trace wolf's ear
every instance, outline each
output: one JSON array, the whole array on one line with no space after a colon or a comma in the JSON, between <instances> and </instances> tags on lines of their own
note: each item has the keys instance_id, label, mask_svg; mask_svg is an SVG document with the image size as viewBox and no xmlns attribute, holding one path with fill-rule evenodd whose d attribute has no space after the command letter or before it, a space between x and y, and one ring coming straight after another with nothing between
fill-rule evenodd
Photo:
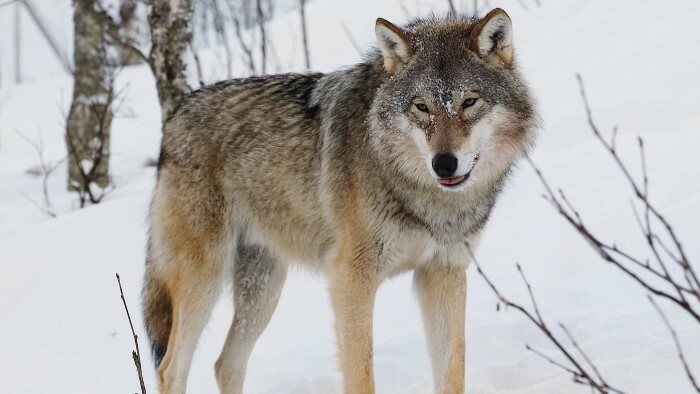
<instances>
[{"instance_id":1,"label":"wolf's ear","mask_svg":"<svg viewBox=\"0 0 700 394\"><path fill-rule=\"evenodd\" d=\"M480 21L476 25L471 33L470 40L471 49L480 57L488 61L491 60L500 59L506 67L510 67L513 62L512 29L511 19L505 11L498 7L490 12Z\"/></svg>"},{"instance_id":2,"label":"wolf's ear","mask_svg":"<svg viewBox=\"0 0 700 394\"><path fill-rule=\"evenodd\" d=\"M386 20L382 18L378 18L375 27L375 31L379 47L382 53L384 61L384 65L389 74L393 74L407 63L411 54L410 39L408 35L405 31Z\"/></svg>"}]
</instances>

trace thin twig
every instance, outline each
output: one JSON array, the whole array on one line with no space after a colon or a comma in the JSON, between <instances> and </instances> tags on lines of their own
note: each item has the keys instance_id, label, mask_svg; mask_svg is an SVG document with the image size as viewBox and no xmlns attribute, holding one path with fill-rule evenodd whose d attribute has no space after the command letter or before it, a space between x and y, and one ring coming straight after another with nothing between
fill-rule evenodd
<instances>
[{"instance_id":1,"label":"thin twig","mask_svg":"<svg viewBox=\"0 0 700 394\"><path fill-rule=\"evenodd\" d=\"M304 54L305 69L311 69L310 55L307 34L307 28L306 15L305 10L306 0L299 0L300 16L301 21L302 39Z\"/></svg>"},{"instance_id":2,"label":"thin twig","mask_svg":"<svg viewBox=\"0 0 700 394\"><path fill-rule=\"evenodd\" d=\"M534 314L521 305L514 302L505 297L496 287L484 272L475 256L472 252L469 244L465 244L473 262L477 266L477 271L486 282L500 301L508 307L515 309L521 313L539 329L568 361L572 365L568 367L561 363L557 362L528 346L525 347L554 365L559 367L571 374L574 382L588 386L594 390L601 394L607 394L611 393L624 394L624 392L610 386L600 375L590 360L582 351L567 331L565 331L574 344L574 346L584 358L584 360L594 371L594 376L587 371L571 352L570 353L553 333L542 317L540 313L530 284L523 272L519 264L517 266L518 270L531 298L535 312Z\"/></svg>"},{"instance_id":3,"label":"thin twig","mask_svg":"<svg viewBox=\"0 0 700 394\"><path fill-rule=\"evenodd\" d=\"M456 15L457 13L454 5L453 0L447 0L449 9L449 13L452 15Z\"/></svg>"},{"instance_id":4,"label":"thin twig","mask_svg":"<svg viewBox=\"0 0 700 394\"><path fill-rule=\"evenodd\" d=\"M8 0L4 2L0 2L0 8L6 6L16 3L19 0Z\"/></svg>"},{"instance_id":5,"label":"thin twig","mask_svg":"<svg viewBox=\"0 0 700 394\"><path fill-rule=\"evenodd\" d=\"M261 53L261 69L262 75L266 75L267 51L267 37L265 27L265 17L262 8L261 0L256 0L256 4L257 20L259 27L261 39L260 49Z\"/></svg>"},{"instance_id":6,"label":"thin twig","mask_svg":"<svg viewBox=\"0 0 700 394\"><path fill-rule=\"evenodd\" d=\"M686 272L690 277L697 291L698 299L700 302L700 280L690 265L681 243L675 232L670 224L665 218L655 207L651 205L647 197L638 185L621 159L617 154L615 148L606 142L593 120L592 113L585 90L582 77L578 74L576 74L580 87L580 92L586 112L589 126L596 137L609 152L619 168L627 179L634 192L635 196L644 204L649 213L653 216L660 222L678 250L680 258L676 261Z\"/></svg>"},{"instance_id":7,"label":"thin twig","mask_svg":"<svg viewBox=\"0 0 700 394\"><path fill-rule=\"evenodd\" d=\"M28 201L38 209L38 210L52 218L55 218L57 215L51 210L50 210L38 203L34 200L27 194L23 192L19 193Z\"/></svg>"},{"instance_id":8,"label":"thin twig","mask_svg":"<svg viewBox=\"0 0 700 394\"><path fill-rule=\"evenodd\" d=\"M363 52L361 48L355 40L352 34L348 28L342 20L341 19L340 24L343 30L350 41L352 45L359 55L362 56Z\"/></svg>"},{"instance_id":9,"label":"thin twig","mask_svg":"<svg viewBox=\"0 0 700 394\"><path fill-rule=\"evenodd\" d=\"M545 189L545 198L560 215L576 230L603 259L613 265L656 297L668 300L680 308L700 323L700 308L697 304L700 300L700 282L697 274L686 255L681 242L672 226L649 200L649 179L643 139L638 138L642 176L641 183L636 180L617 152L617 127L613 128L612 137L608 140L604 138L593 119L592 112L581 75L576 75L580 88L580 93L590 129L609 154L631 187L637 202L641 202L643 211L639 212L633 201L632 211L654 261L653 265L648 258L640 258L598 238L583 222L582 217L560 189L558 197L539 169L529 157L527 159ZM689 380L694 388L700 393L700 388L689 368L676 334L666 317L658 306L655 299L649 295L650 300L671 332L682 363ZM591 365L596 376L600 376L598 372L567 330L561 326L583 358ZM672 273L673 266L683 271L683 280L677 279ZM649 274L674 290L658 286L659 282L646 279ZM662 239L671 239L671 244L664 243Z\"/></svg>"},{"instance_id":10,"label":"thin twig","mask_svg":"<svg viewBox=\"0 0 700 394\"><path fill-rule=\"evenodd\" d=\"M675 263L682 268L691 288L693 288L696 299L700 302L700 279L690 263L678 237L671 225L665 218L650 202L648 198L648 177L646 173L646 166L643 147L643 140L639 137L639 145L642 158L644 187L640 187L631 175L629 171L616 152L614 145L608 144L603 137L593 119L592 113L581 75L577 74L576 76L580 86L580 92L586 112L589 126L596 137L610 154L632 188L636 197L644 204L646 215L650 215L656 220L662 224L663 229L673 242L674 246L677 250L678 258L674 259ZM651 250L658 259L658 253L653 242L648 241ZM647 233L652 233L649 227ZM696 311L694 317L699 315Z\"/></svg>"},{"instance_id":11,"label":"thin twig","mask_svg":"<svg viewBox=\"0 0 700 394\"><path fill-rule=\"evenodd\" d=\"M242 61L246 64L250 74L255 74L256 70L252 48L252 42L250 45L246 43L243 36L239 18L237 17L238 13L234 11L230 11L233 12L232 16L232 20L234 24L234 30L236 37L245 57L241 54Z\"/></svg>"},{"instance_id":12,"label":"thin twig","mask_svg":"<svg viewBox=\"0 0 700 394\"><path fill-rule=\"evenodd\" d=\"M559 212L561 216L577 230L599 254L603 259L611 263L630 277L650 292L675 303L689 312L693 318L700 322L700 313L694 311L688 303L683 301L652 285L646 281L638 274L633 271L619 260L615 258L614 253L620 254L631 255L622 251L615 247L611 247L605 244L589 231L589 229L576 219L576 215L568 211L552 191L551 187L540 170L528 156L527 160L535 171L548 194L546 197L548 202ZM667 282L673 279L657 272L651 267L642 263L637 259L631 259L634 261L647 272L653 273L662 278Z\"/></svg>"},{"instance_id":13,"label":"thin twig","mask_svg":"<svg viewBox=\"0 0 700 394\"><path fill-rule=\"evenodd\" d=\"M129 51L131 51L152 68L153 66L152 62L149 56L147 55L138 48L138 43L132 37L125 37L122 33L119 25L103 7L100 2L96 2L95 8L93 10L95 16L99 19L102 24L108 39L113 44Z\"/></svg>"},{"instance_id":14,"label":"thin twig","mask_svg":"<svg viewBox=\"0 0 700 394\"><path fill-rule=\"evenodd\" d=\"M400 7L404 15L407 19L413 18L413 15L408 9L405 5L402 0L398 0Z\"/></svg>"},{"instance_id":15,"label":"thin twig","mask_svg":"<svg viewBox=\"0 0 700 394\"><path fill-rule=\"evenodd\" d=\"M677 350L679 359L683 365L684 369L689 380L697 392L700 393L700 386L695 379L693 374L689 367L685 357L676 332L668 319L661 309L655 301L651 296L647 295L648 300L650 301L660 316L662 320L669 330L671 334Z\"/></svg>"},{"instance_id":16,"label":"thin twig","mask_svg":"<svg viewBox=\"0 0 700 394\"><path fill-rule=\"evenodd\" d=\"M197 52L192 44L190 42L190 49L192 53L194 61L195 61L195 69L197 74L197 78L201 88L205 86L203 79L203 77L201 63Z\"/></svg>"},{"instance_id":17,"label":"thin twig","mask_svg":"<svg viewBox=\"0 0 700 394\"><path fill-rule=\"evenodd\" d=\"M573 336L568 329L563 323L559 323L560 327L566 335L574 347L576 349L586 362L592 369L600 381L604 381L602 377L595 365L579 345Z\"/></svg>"},{"instance_id":18,"label":"thin twig","mask_svg":"<svg viewBox=\"0 0 700 394\"><path fill-rule=\"evenodd\" d=\"M580 377L580 372L572 369L560 363L545 355L540 351L536 349L531 347L530 345L526 344L526 350L530 351L557 367L564 370L569 373L577 377Z\"/></svg>"},{"instance_id":19,"label":"thin twig","mask_svg":"<svg viewBox=\"0 0 700 394\"><path fill-rule=\"evenodd\" d=\"M145 383L143 378L140 351L138 343L138 337L135 332L123 291L121 283L119 274L117 272L116 277L119 286L120 294L127 316L133 337L136 351L132 351L132 356L134 363L136 367L142 394L146 394L146 390Z\"/></svg>"},{"instance_id":20,"label":"thin twig","mask_svg":"<svg viewBox=\"0 0 700 394\"><path fill-rule=\"evenodd\" d=\"M529 10L526 3L525 4L524 0L518 0L518 1L523 8L524 9L527 11Z\"/></svg>"},{"instance_id":21,"label":"thin twig","mask_svg":"<svg viewBox=\"0 0 700 394\"><path fill-rule=\"evenodd\" d=\"M48 180L50 176L63 162L67 160L67 156L55 162L46 162L44 158L43 143L43 139L41 133L38 134L38 141L33 141L17 130L14 131L26 142L35 149L39 160L42 176L43 206L40 206L33 201L29 196L25 195L25 197L37 206L44 213L53 218L57 216L52 206L50 199L48 188Z\"/></svg>"},{"instance_id":22,"label":"thin twig","mask_svg":"<svg viewBox=\"0 0 700 394\"><path fill-rule=\"evenodd\" d=\"M523 271L519 263L516 263L516 267L522 279L526 286L532 303L536 314L539 321L543 321L542 317L540 313L539 309L530 284L528 280L527 280Z\"/></svg>"}]
</instances>

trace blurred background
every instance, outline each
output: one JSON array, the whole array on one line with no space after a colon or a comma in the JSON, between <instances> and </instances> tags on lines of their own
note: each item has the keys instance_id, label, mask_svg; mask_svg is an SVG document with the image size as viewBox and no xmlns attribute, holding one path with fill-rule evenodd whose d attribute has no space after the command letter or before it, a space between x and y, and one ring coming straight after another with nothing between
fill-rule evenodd
<instances>
[{"instance_id":1,"label":"blurred background","mask_svg":"<svg viewBox=\"0 0 700 394\"><path fill-rule=\"evenodd\" d=\"M453 12L482 16L495 6L505 9L513 20L516 61L537 97L544 124L532 159L555 191L561 188L595 237L630 253L641 265L621 258L622 266L636 270L643 284L608 261L541 196L547 192L529 163L522 163L500 201L476 255L483 270L506 298L533 311L528 292L514 264L519 261L531 284L545 322L564 349L573 354L597 385L593 391L637 393L694 393L700 378L700 287L691 281L700 257L700 73L700 2L693 0L451 0L0 0L0 377L0 393L126 393L140 390L132 358L133 340L114 275L119 272L139 340L146 388L155 393L155 377L141 320L140 294L144 260L146 215L153 187L162 123L181 97L201 86L226 79L287 72L330 71L363 61L361 55L374 45L374 23L379 16L401 25L416 17ZM560 348L523 314L499 300L473 266L468 269L467 384L470 393L589 393L593 383L574 384L572 374L526 349L526 345L568 367L572 365ZM331 316L324 279L305 272L294 272L286 284L278 310L251 357L245 389L250 393L340 393ZM403 275L381 287L375 310L375 372L378 393L432 393L431 374L419 312L410 289L411 276ZM223 296L196 352L189 383L190 393L216 392L213 368L233 314L229 295ZM591 130L576 74L581 76L596 126L638 185L644 184L638 137L644 140L648 198L640 200L611 155ZM646 200L665 216L680 242L658 220L649 227L659 240L652 249L634 213L646 211ZM651 287L671 296L653 296L676 335L647 297ZM663 266L669 269L668 278L658 277ZM577 345L559 325L566 325Z\"/></svg>"}]
</instances>

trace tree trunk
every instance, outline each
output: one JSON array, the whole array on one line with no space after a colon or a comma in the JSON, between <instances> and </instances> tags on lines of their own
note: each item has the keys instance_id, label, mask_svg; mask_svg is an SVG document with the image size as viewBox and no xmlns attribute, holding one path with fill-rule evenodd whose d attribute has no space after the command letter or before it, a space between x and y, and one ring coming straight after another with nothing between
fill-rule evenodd
<instances>
[{"instance_id":1,"label":"tree trunk","mask_svg":"<svg viewBox=\"0 0 700 394\"><path fill-rule=\"evenodd\" d=\"M139 24L140 22L136 13L137 9L137 0L121 0L119 10L119 32L126 42L137 42L139 34ZM136 51L132 48L119 45L115 45L115 48L119 51L120 65L125 66L133 65L142 63L143 60Z\"/></svg>"},{"instance_id":2,"label":"tree trunk","mask_svg":"<svg viewBox=\"0 0 700 394\"><path fill-rule=\"evenodd\" d=\"M104 32L104 25L100 23L95 11L95 0L74 0L74 87L73 98L67 122L66 139L69 154L68 177L68 190L80 192L81 197L91 195L90 186L92 182L104 189L109 183L109 143L112 114L110 108L112 92L113 69L108 58Z\"/></svg>"},{"instance_id":3,"label":"tree trunk","mask_svg":"<svg viewBox=\"0 0 700 394\"><path fill-rule=\"evenodd\" d=\"M186 78L186 65L183 59L184 55L191 44L192 36L191 24L194 8L194 0L147 0L151 8L148 18L151 34L151 43L150 64L156 80L156 85L161 106L161 112L163 123L167 120L177 105L191 90Z\"/></svg>"}]
</instances>

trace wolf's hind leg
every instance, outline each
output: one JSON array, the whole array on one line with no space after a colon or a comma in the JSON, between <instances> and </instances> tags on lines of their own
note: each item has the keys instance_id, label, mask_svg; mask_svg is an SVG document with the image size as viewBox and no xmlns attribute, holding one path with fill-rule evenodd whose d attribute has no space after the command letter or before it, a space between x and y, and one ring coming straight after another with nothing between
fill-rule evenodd
<instances>
[{"instance_id":1,"label":"wolf's hind leg","mask_svg":"<svg viewBox=\"0 0 700 394\"><path fill-rule=\"evenodd\" d=\"M221 292L223 273L227 256L223 251L210 251L203 254L200 259L189 259L185 256L175 257L179 260L176 264L187 267L168 283L172 296L173 309L172 328L168 342L167 352L158 370L159 392L170 394L186 393L187 380L194 352L201 333L206 325L212 310Z\"/></svg>"},{"instance_id":2,"label":"wolf's hind leg","mask_svg":"<svg viewBox=\"0 0 700 394\"><path fill-rule=\"evenodd\" d=\"M186 272L180 272L177 278L167 282L171 293L173 306L172 327L168 342L167 351L158 369L159 392L169 394L186 393L187 380L193 355L201 333L209 319L212 310L220 294L222 286L221 281L225 257L221 255L210 255L202 258L210 261L180 261L175 264L202 268ZM178 259L187 259L183 256Z\"/></svg>"},{"instance_id":3,"label":"wolf's hind leg","mask_svg":"<svg viewBox=\"0 0 700 394\"><path fill-rule=\"evenodd\" d=\"M148 325L156 329L150 329L149 333L157 355L164 355L157 369L159 392L166 394L181 394L186 392L187 380L194 352L201 333L221 292L225 268L230 267L230 259L233 246L222 196L215 193L216 189L211 186L206 194L198 193L181 179L175 185L186 184L184 189L174 188L169 171L162 171L152 205L148 263L145 297ZM149 313L149 303L161 307L159 313Z\"/></svg>"},{"instance_id":4,"label":"wolf's hind leg","mask_svg":"<svg viewBox=\"0 0 700 394\"><path fill-rule=\"evenodd\" d=\"M234 301L234 317L222 352L215 365L215 371L218 384L221 393L233 394L242 392L243 385L248 361L256 342L268 324L277 305L287 274L287 267L272 256L268 250L261 246L240 243L237 249L234 265L233 293Z\"/></svg>"},{"instance_id":5,"label":"wolf's hind leg","mask_svg":"<svg viewBox=\"0 0 700 394\"><path fill-rule=\"evenodd\" d=\"M414 287L420 304L433 372L434 385L436 394L464 394L465 330L464 332L466 297L466 272L463 268L433 267L417 269L414 274Z\"/></svg>"}]
</instances>

